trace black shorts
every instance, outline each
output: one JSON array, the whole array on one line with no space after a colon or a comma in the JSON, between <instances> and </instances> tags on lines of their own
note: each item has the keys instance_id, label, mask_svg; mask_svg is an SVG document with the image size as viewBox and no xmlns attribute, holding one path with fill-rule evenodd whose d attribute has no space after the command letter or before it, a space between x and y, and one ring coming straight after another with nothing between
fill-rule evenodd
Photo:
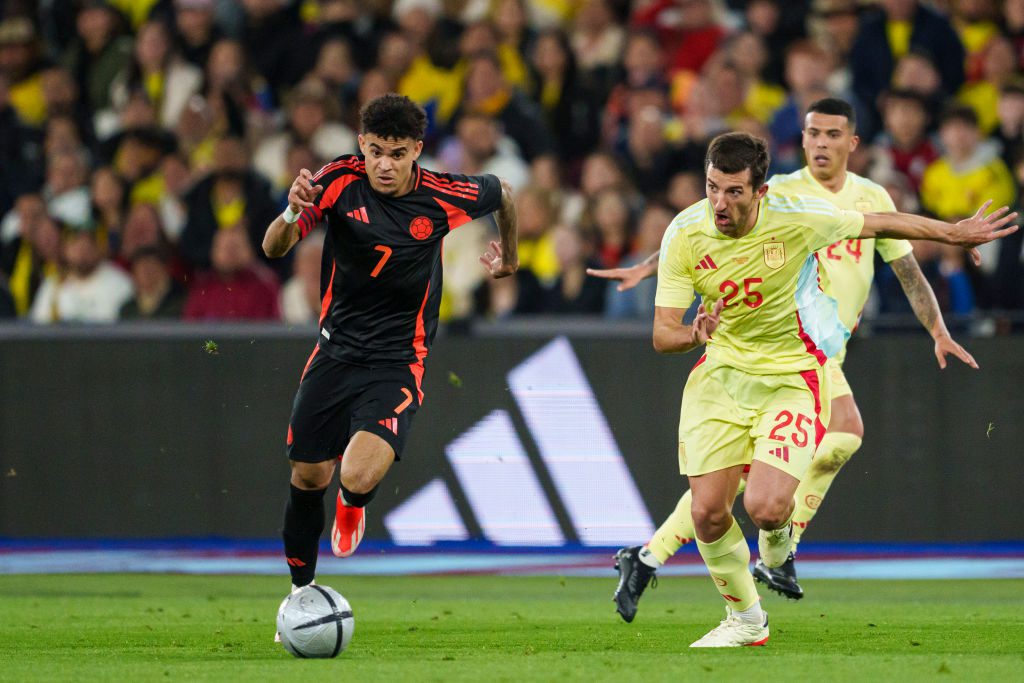
<instances>
[{"instance_id":1,"label":"black shorts","mask_svg":"<svg viewBox=\"0 0 1024 683\"><path fill-rule=\"evenodd\" d=\"M396 460L400 459L413 416L419 406L418 388L412 371L406 367L377 368L373 369L344 363L331 358L317 348L306 367L294 400L287 438L287 453L290 460L313 463L326 461L342 455L352 435L359 431L370 432L384 439L394 450Z\"/></svg>"}]
</instances>

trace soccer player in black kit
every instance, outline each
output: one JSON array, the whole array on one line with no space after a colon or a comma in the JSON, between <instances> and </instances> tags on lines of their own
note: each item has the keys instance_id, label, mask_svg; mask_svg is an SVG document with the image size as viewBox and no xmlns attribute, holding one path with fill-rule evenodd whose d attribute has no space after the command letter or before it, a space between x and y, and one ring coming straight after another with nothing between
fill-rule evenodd
<instances>
[{"instance_id":1,"label":"soccer player in black kit","mask_svg":"<svg viewBox=\"0 0 1024 683\"><path fill-rule=\"evenodd\" d=\"M287 437L287 451L291 466L290 493L284 516L284 550L295 590L313 582L321 533L324 527L324 496L340 457L340 487L330 542L335 556L350 556L362 540L365 509L392 463L400 458L414 413L421 404L424 362L437 329L442 288L442 240L449 232L474 219L496 212L500 241L492 242L480 261L494 279L512 275L518 268L516 216L510 186L493 175L466 176L432 172L415 163L422 151L426 119L423 109L405 97L389 93L368 103L361 113L360 155L342 155L313 174L303 168L289 189L289 207L268 227L262 246L268 257L281 257L323 220L327 225L321 280L322 307L318 342L304 369L292 410Z\"/></svg>"}]
</instances>

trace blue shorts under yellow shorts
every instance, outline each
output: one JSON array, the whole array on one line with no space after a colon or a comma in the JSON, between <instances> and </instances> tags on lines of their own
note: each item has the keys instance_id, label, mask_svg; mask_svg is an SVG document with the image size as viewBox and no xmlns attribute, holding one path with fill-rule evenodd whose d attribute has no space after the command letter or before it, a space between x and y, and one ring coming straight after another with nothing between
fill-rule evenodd
<instances>
[{"instance_id":1,"label":"blue shorts under yellow shorts","mask_svg":"<svg viewBox=\"0 0 1024 683\"><path fill-rule=\"evenodd\" d=\"M823 367L798 373L773 375L757 375L724 365L716 365L702 358L690 373L683 394L679 431L679 460L681 473L696 476L759 460L801 479L809 466L817 446L824 434L829 419L830 373Z\"/></svg>"}]
</instances>

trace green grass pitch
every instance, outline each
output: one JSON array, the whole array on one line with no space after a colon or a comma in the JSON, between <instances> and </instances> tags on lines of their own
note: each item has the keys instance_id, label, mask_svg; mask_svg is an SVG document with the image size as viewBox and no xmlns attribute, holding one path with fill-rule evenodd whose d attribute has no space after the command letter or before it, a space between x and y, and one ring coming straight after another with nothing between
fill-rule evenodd
<instances>
[{"instance_id":1,"label":"green grass pitch","mask_svg":"<svg viewBox=\"0 0 1024 683\"><path fill-rule=\"evenodd\" d=\"M772 623L768 647L692 652L687 645L719 621L724 612L714 588L707 579L667 577L645 595L635 622L622 623L613 608L614 572L607 579L471 577L321 577L320 582L341 591L353 605L357 626L350 649L335 660L297 660L272 641L275 613L288 585L286 577L155 575L0 576L0 681L397 681L676 681L687 680L808 681L1021 681L1024 664L1024 580L917 581L805 581L808 597L796 604L771 595L763 598Z\"/></svg>"}]
</instances>

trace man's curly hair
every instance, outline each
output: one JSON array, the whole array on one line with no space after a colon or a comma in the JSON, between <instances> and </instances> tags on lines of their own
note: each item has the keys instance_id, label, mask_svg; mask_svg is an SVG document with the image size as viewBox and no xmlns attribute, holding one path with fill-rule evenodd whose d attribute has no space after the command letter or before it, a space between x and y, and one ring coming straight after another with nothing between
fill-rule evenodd
<instances>
[{"instance_id":1,"label":"man's curly hair","mask_svg":"<svg viewBox=\"0 0 1024 683\"><path fill-rule=\"evenodd\" d=\"M426 112L406 96L390 93L374 99L365 105L361 112L362 134L370 133L384 139L393 139L410 138L417 141L423 140L427 121Z\"/></svg>"}]
</instances>

